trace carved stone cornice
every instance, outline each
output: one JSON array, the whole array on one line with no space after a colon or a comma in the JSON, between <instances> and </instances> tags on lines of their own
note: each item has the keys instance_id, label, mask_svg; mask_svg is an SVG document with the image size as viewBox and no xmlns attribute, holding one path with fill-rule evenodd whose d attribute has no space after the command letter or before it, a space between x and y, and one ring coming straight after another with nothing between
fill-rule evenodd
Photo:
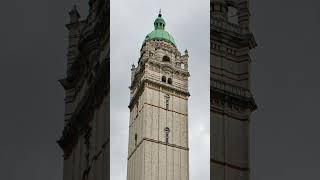
<instances>
[{"instance_id":1,"label":"carved stone cornice","mask_svg":"<svg viewBox=\"0 0 320 180\"><path fill-rule=\"evenodd\" d=\"M190 73L186 70L180 69L174 66L173 64L169 63L165 63L157 61L152 60L148 60L144 65L140 65L135 74L134 80L132 81L130 86L129 89L132 90L133 90L140 81L144 74L145 68L147 66L156 67L162 70L163 71L168 71L173 74L176 75L180 75L176 77L180 77L177 79L183 78L187 79L186 78L190 77Z\"/></svg>"},{"instance_id":2,"label":"carved stone cornice","mask_svg":"<svg viewBox=\"0 0 320 180\"><path fill-rule=\"evenodd\" d=\"M190 77L190 73L186 70L184 69L178 68L175 64L166 62L162 62L154 60L149 59L151 60L148 61L150 65L155 65L159 66L162 70L166 68L170 69L172 73L178 73L185 76Z\"/></svg>"},{"instance_id":3,"label":"carved stone cornice","mask_svg":"<svg viewBox=\"0 0 320 180\"><path fill-rule=\"evenodd\" d=\"M129 160L134 153L144 141L147 141L155 143L162 145L163 145L175 148L180 149L187 151L189 151L189 148L187 147L182 146L174 144L168 143L158 140L156 140L149 138L143 137L145 138L142 138L135 148L133 150L129 155L127 159Z\"/></svg>"},{"instance_id":4,"label":"carved stone cornice","mask_svg":"<svg viewBox=\"0 0 320 180\"><path fill-rule=\"evenodd\" d=\"M241 87L235 86L218 80L212 79L211 80L211 89L210 93L211 99L214 98L218 98L229 103L238 105L250 108L253 111L257 109L257 106L253 97L250 91Z\"/></svg>"},{"instance_id":5,"label":"carved stone cornice","mask_svg":"<svg viewBox=\"0 0 320 180\"><path fill-rule=\"evenodd\" d=\"M178 49L171 44L167 42L163 41L148 41L147 43L142 46L142 50L148 49L150 46L154 48L153 50L161 49L165 51L170 53L174 53L177 56L181 56L181 54Z\"/></svg>"},{"instance_id":6,"label":"carved stone cornice","mask_svg":"<svg viewBox=\"0 0 320 180\"><path fill-rule=\"evenodd\" d=\"M70 119L64 128L62 136L57 142L62 149L63 149L65 158L69 156L72 151L73 146L77 143L79 137L83 132L83 131L89 127L89 123L92 119L93 114L96 108L100 106L100 105L106 97L109 92L109 81L110 63L109 59L104 60L97 68L96 76L79 102Z\"/></svg>"},{"instance_id":7,"label":"carved stone cornice","mask_svg":"<svg viewBox=\"0 0 320 180\"><path fill-rule=\"evenodd\" d=\"M167 83L162 83L162 82L149 79L145 79L141 80L138 86L140 86L137 90L133 95L128 106L131 110L132 106L136 100L141 94L144 91L146 84L153 84L162 88L162 89L166 89L171 90L175 92L180 93L185 96L189 97L190 95L189 91L185 89L179 88L171 85L165 84Z\"/></svg>"},{"instance_id":8,"label":"carved stone cornice","mask_svg":"<svg viewBox=\"0 0 320 180\"><path fill-rule=\"evenodd\" d=\"M215 30L221 32L227 32L235 36L239 36L244 33L244 30L239 26L235 24L231 23L227 21L223 18L217 17L212 17L210 21L210 26L212 30Z\"/></svg>"},{"instance_id":9,"label":"carved stone cornice","mask_svg":"<svg viewBox=\"0 0 320 180\"><path fill-rule=\"evenodd\" d=\"M211 20L211 24L210 26L211 30L210 35L211 33L211 40L218 37L220 38L217 39L222 39L226 40L227 38L231 42L236 39L237 42L239 42L240 47L248 47L251 49L256 48L257 44L254 37L252 33L246 30L241 28L240 26L226 21L223 18L215 17ZM219 36L221 36L223 37L219 37Z\"/></svg>"}]
</instances>

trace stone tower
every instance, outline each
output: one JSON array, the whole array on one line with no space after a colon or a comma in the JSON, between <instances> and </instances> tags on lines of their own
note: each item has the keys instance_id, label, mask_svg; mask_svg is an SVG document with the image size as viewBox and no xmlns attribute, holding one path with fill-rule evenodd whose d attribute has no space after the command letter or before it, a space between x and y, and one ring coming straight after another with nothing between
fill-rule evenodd
<instances>
[{"instance_id":1,"label":"stone tower","mask_svg":"<svg viewBox=\"0 0 320 180\"><path fill-rule=\"evenodd\" d=\"M109 0L89 0L90 12L88 17L82 20L76 6L70 11L70 21L67 25L69 32L69 43L67 57L67 67L66 78L59 80L65 91L65 104L64 127L62 135L58 142L64 153L63 170L63 180L109 180L109 82L109 21Z\"/></svg>"},{"instance_id":2,"label":"stone tower","mask_svg":"<svg viewBox=\"0 0 320 180\"><path fill-rule=\"evenodd\" d=\"M189 180L189 168L188 127L188 99L189 95L188 88L188 79L189 75L188 68L188 51L183 55L178 51L174 39L165 29L166 24L160 12L154 23L155 30L147 35L140 51L140 56L137 67L133 65L131 71L130 104L129 105L130 110L129 133L128 157L127 180Z\"/></svg>"},{"instance_id":3,"label":"stone tower","mask_svg":"<svg viewBox=\"0 0 320 180\"><path fill-rule=\"evenodd\" d=\"M211 0L210 4L211 8L211 37L210 41L211 45L211 65L210 69L211 77L211 108L211 180L246 180L250 179L249 146L249 134L250 114L256 109L256 105L250 90L250 67L251 59L249 55L251 49L255 47L256 43L249 27L250 18L249 5L249 0Z\"/></svg>"}]
</instances>

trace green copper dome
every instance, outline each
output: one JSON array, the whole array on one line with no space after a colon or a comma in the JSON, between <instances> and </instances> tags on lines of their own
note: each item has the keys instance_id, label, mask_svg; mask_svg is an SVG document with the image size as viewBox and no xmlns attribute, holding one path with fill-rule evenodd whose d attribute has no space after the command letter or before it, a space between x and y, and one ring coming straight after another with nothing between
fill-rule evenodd
<instances>
[{"instance_id":1,"label":"green copper dome","mask_svg":"<svg viewBox=\"0 0 320 180\"><path fill-rule=\"evenodd\" d=\"M175 40L169 32L165 31L165 26L166 24L163 18L162 19L161 11L158 16L154 22L154 26L155 30L154 30L145 37L144 43L151 40L159 40L164 41L170 43L175 46L176 46Z\"/></svg>"}]
</instances>

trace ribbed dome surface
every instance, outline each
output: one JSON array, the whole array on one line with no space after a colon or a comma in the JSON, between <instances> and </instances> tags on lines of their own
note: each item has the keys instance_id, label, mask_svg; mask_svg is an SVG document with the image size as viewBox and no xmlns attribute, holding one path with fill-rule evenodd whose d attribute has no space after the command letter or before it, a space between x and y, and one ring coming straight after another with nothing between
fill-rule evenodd
<instances>
[{"instance_id":1,"label":"ribbed dome surface","mask_svg":"<svg viewBox=\"0 0 320 180\"><path fill-rule=\"evenodd\" d=\"M171 34L166 31L161 29L156 29L158 30L155 30L148 34L145 39L145 43L146 41L155 40L160 40L165 41L174 45L175 46L176 46L174 38L173 38Z\"/></svg>"},{"instance_id":2,"label":"ribbed dome surface","mask_svg":"<svg viewBox=\"0 0 320 180\"><path fill-rule=\"evenodd\" d=\"M155 30L154 30L145 37L144 43L151 40L157 40L164 41L170 43L175 46L177 46L176 45L175 41L173 37L169 32L165 31L165 24L166 26L164 19L163 19L161 14L159 14L154 23Z\"/></svg>"}]
</instances>

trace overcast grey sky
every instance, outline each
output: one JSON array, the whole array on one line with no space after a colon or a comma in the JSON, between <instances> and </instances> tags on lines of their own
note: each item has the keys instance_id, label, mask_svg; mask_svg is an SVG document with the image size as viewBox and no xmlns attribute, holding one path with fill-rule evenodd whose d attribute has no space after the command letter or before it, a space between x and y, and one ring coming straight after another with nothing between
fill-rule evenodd
<instances>
[{"instance_id":1,"label":"overcast grey sky","mask_svg":"<svg viewBox=\"0 0 320 180\"><path fill-rule=\"evenodd\" d=\"M183 53L187 48L190 56L189 63L191 77L190 82L189 116L190 168L190 179L209 179L209 145L210 141L209 110L209 24L209 0L178 0L174 1L170 0L112 0L111 3L111 180L125 180L127 168L127 156L129 113L128 105L129 101L130 69L132 62L136 64L139 57L141 45L146 35L154 29L153 23L161 7L163 16L166 22L166 30L172 34L176 41L178 49Z\"/></svg>"}]
</instances>

